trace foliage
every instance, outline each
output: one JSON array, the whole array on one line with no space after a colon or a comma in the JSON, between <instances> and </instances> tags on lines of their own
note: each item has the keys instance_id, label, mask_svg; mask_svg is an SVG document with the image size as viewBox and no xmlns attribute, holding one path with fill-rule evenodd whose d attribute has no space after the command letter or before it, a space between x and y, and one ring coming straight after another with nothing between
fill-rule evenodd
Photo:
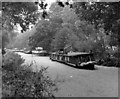
<instances>
[{"instance_id":1,"label":"foliage","mask_svg":"<svg viewBox=\"0 0 120 99\"><path fill-rule=\"evenodd\" d=\"M2 69L3 73L2 71L3 91L3 97L16 97L14 98L21 97L33 97L39 99L37 98L48 97L54 97L53 92L54 90L55 92L56 87L55 83L48 77L50 76L45 75L47 68L40 67L42 68L37 72L33 72L30 68L33 64L29 65L31 66L22 65L22 64L24 61L19 55L12 52L9 52L4 56Z\"/></svg>"},{"instance_id":2,"label":"foliage","mask_svg":"<svg viewBox=\"0 0 120 99\"><path fill-rule=\"evenodd\" d=\"M64 23L74 23L78 18L76 13L75 12L73 8L72 10L69 6L65 6L62 11L61 13L61 17Z\"/></svg>"},{"instance_id":3,"label":"foliage","mask_svg":"<svg viewBox=\"0 0 120 99\"><path fill-rule=\"evenodd\" d=\"M35 30L37 29L33 28L30 30L26 31L26 33L22 33L18 34L14 40L9 43L8 47L13 48L24 49L22 48L30 49L30 47L28 45L29 41L29 37L35 33L37 31Z\"/></svg>"},{"instance_id":4,"label":"foliage","mask_svg":"<svg viewBox=\"0 0 120 99\"><path fill-rule=\"evenodd\" d=\"M21 57L20 55L16 54L15 54L12 52L8 52L4 55L3 59L4 57L3 61L3 65L6 65L2 67L4 68L3 69L10 71L18 70L16 69L19 68L22 63L24 63L24 61ZM11 64L11 68L10 66Z\"/></svg>"},{"instance_id":5,"label":"foliage","mask_svg":"<svg viewBox=\"0 0 120 99\"><path fill-rule=\"evenodd\" d=\"M5 47L8 42L9 42L8 35L7 31L3 30L1 40L2 38L2 48L4 45Z\"/></svg>"},{"instance_id":6,"label":"foliage","mask_svg":"<svg viewBox=\"0 0 120 99\"><path fill-rule=\"evenodd\" d=\"M2 33L1 38L2 46L3 48L6 47L10 46L10 43L13 43L18 34L19 33L17 33L13 31L9 31L2 29Z\"/></svg>"},{"instance_id":7,"label":"foliage","mask_svg":"<svg viewBox=\"0 0 120 99\"><path fill-rule=\"evenodd\" d=\"M86 2L82 3L84 2L76 2L78 3L74 3L74 9L75 9L77 14L79 14L79 16L81 19L85 19L86 21L90 21L90 22L95 24L97 28L98 27L100 27L98 26L103 24L106 31L110 31L112 28L113 24L117 24L116 23L119 18L120 14L118 14L120 7L119 8L120 2L96 2L92 4L91 5Z\"/></svg>"},{"instance_id":8,"label":"foliage","mask_svg":"<svg viewBox=\"0 0 120 99\"><path fill-rule=\"evenodd\" d=\"M48 20L40 20L36 26L37 31L36 32L30 39L30 41L29 45L33 47L33 48L39 46L43 47L45 50L49 51L53 50L51 45L54 45L52 44L54 41L55 35L57 35L61 28L65 26L64 24L66 24L70 23L70 26L72 22L73 24L77 18L77 17L72 9L70 9L67 5L65 8L61 8L58 4L57 6L57 3L53 3L50 8L51 12L49 14Z\"/></svg>"},{"instance_id":9,"label":"foliage","mask_svg":"<svg viewBox=\"0 0 120 99\"><path fill-rule=\"evenodd\" d=\"M2 48L2 32L0 30L0 48Z\"/></svg>"},{"instance_id":10,"label":"foliage","mask_svg":"<svg viewBox=\"0 0 120 99\"><path fill-rule=\"evenodd\" d=\"M119 27L120 13L119 14L120 10L120 2L99 2L101 3L96 2L91 5L87 3L83 2L85 3L79 2L80 3L76 2L78 3L74 3L74 7L73 7L78 15L80 19L81 20L85 20L90 22L95 25L96 28L98 29L102 27L102 29L103 27L107 35L110 35L112 39L111 40L110 46L111 44L111 46L115 46L119 44L120 46L119 38L120 40L119 36L120 38L119 34L120 35Z\"/></svg>"},{"instance_id":11,"label":"foliage","mask_svg":"<svg viewBox=\"0 0 120 99\"><path fill-rule=\"evenodd\" d=\"M55 35L56 31L58 31L61 26L62 21L61 18L55 18L57 17L53 18L50 18L48 22L48 20L40 20L36 27L36 31L35 34L30 37L29 42L30 40L29 45L33 48L34 48L38 46L40 46L44 48L45 50L50 51L50 44L52 41L53 36Z\"/></svg>"},{"instance_id":12,"label":"foliage","mask_svg":"<svg viewBox=\"0 0 120 99\"><path fill-rule=\"evenodd\" d=\"M30 2L2 2L2 16L3 16L2 18L3 22L2 20L2 25L4 28L4 24L7 22L9 24L7 24L9 28L13 29L13 27L19 24L20 25L22 29L21 32L23 32L27 30L28 30L30 25L33 24L35 25L37 22L41 14L42 17L40 17L45 19L47 15L48 16L46 9L46 8L48 5L48 4L41 0L39 1L41 2L32 2L34 1ZM42 13L38 11L39 10L43 11L42 12Z\"/></svg>"},{"instance_id":13,"label":"foliage","mask_svg":"<svg viewBox=\"0 0 120 99\"><path fill-rule=\"evenodd\" d=\"M31 24L35 24L36 20L37 22L38 14L36 13L37 9L37 6L32 2L3 2L1 3L2 5L0 11L0 27L2 31L2 35L3 34L1 38L2 38L2 47L4 51L4 47L5 47L11 42L14 42L12 41L13 39L13 38L17 36L17 33L14 32L15 26L16 28L19 24L22 28L21 32L26 31L28 28L29 30L29 25Z\"/></svg>"},{"instance_id":14,"label":"foliage","mask_svg":"<svg viewBox=\"0 0 120 99\"><path fill-rule=\"evenodd\" d=\"M112 52L114 52L113 48L114 46L118 48L119 49L120 42L119 41L119 26L120 24L118 10L119 12L119 3L109 2L101 2L99 3L95 2L91 4L86 2L80 2L74 3L72 9L69 4L65 3L60 3L58 0L57 2L52 4L49 12L46 12L47 16L44 19L39 16L41 18L35 26L36 30L33 34L29 39L29 46L34 49L34 48L39 46L44 48L45 50L50 51L55 51L61 49L62 49L66 46L71 45L73 49L73 51L80 51L89 52L91 49L98 60L104 59L103 60L107 61L111 58ZM22 40L27 42L27 43L21 43L21 45L28 44L28 40L28 35L26 40ZM32 13L35 18L38 19L37 14L37 13ZM42 7L41 8L44 12L46 8L47 4L46 6ZM44 5L44 2L40 5L40 6ZM116 61L118 57L115 56ZM36 12L36 10L32 11L34 12L35 11ZM112 51L108 51L111 50L113 50Z\"/></svg>"},{"instance_id":15,"label":"foliage","mask_svg":"<svg viewBox=\"0 0 120 99\"><path fill-rule=\"evenodd\" d=\"M73 4L73 10L74 8L77 15L78 15L79 19L84 21L84 20L94 25L95 27L98 31L96 32L97 34L97 38L96 43L93 50L95 54L101 60L102 60L101 64L104 65L115 66L117 65L114 65L118 63L119 55L118 57L114 56L114 58L111 57L114 51L113 48L114 47L116 47L118 50L120 47L120 40L119 26L120 14L118 14L120 10L120 2L103 2L97 3L99 2L95 2L91 4L90 4L86 2L77 2ZM120 54L119 53L118 51L114 52ZM103 32L101 32L101 29L103 29ZM108 51L111 50L110 52Z\"/></svg>"},{"instance_id":16,"label":"foliage","mask_svg":"<svg viewBox=\"0 0 120 99\"><path fill-rule=\"evenodd\" d=\"M64 9L61 7L55 2L56 3L52 3L49 9L51 9L49 10L53 12L49 14L51 15L49 16L54 17L55 16L60 17L61 15L61 11Z\"/></svg>"},{"instance_id":17,"label":"foliage","mask_svg":"<svg viewBox=\"0 0 120 99\"><path fill-rule=\"evenodd\" d=\"M36 3L30 2L3 2L2 5L2 16L3 20L2 18L3 22L2 20L3 24L2 22L3 26L4 26L6 22L9 24L7 25L13 29L14 25L19 24L20 24L21 28L22 26L22 31L26 31L26 29L28 29L30 24L35 24L35 21L37 21L37 17L38 18L36 13L37 7L35 4Z\"/></svg>"},{"instance_id":18,"label":"foliage","mask_svg":"<svg viewBox=\"0 0 120 99\"><path fill-rule=\"evenodd\" d=\"M97 64L100 65L108 66L113 67L120 67L120 57L119 59L120 55L118 55L120 53L116 52L113 54L112 52L112 54L108 52L105 53L104 51L104 56L101 57L103 58L99 60ZM117 53L117 57L116 56Z\"/></svg>"},{"instance_id":19,"label":"foliage","mask_svg":"<svg viewBox=\"0 0 120 99\"><path fill-rule=\"evenodd\" d=\"M65 29L61 29L58 33L56 33L54 41L52 42L52 46L53 50L57 50L56 51L64 48L65 46L68 42L68 30L64 28Z\"/></svg>"},{"instance_id":20,"label":"foliage","mask_svg":"<svg viewBox=\"0 0 120 99\"><path fill-rule=\"evenodd\" d=\"M61 49L65 49L63 48L69 45L72 45L74 51L75 47L74 46L78 40L78 38L71 29L67 27L64 27L62 28L56 33L54 38L51 44L51 49L52 47L53 51L57 51Z\"/></svg>"}]
</instances>

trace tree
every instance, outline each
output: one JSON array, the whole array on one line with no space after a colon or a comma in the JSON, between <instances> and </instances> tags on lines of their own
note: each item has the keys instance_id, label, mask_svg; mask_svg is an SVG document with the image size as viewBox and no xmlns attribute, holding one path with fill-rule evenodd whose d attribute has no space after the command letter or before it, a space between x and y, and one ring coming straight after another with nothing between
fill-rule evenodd
<instances>
[{"instance_id":1,"label":"tree","mask_svg":"<svg viewBox=\"0 0 120 99\"><path fill-rule=\"evenodd\" d=\"M2 8L0 10L0 25L3 37L2 35L2 49L4 53L4 47L9 43L10 39L10 35L14 34L13 33L14 28L18 23L22 28L21 32L26 31L28 28L30 24L31 22L31 24L35 24L36 19L37 20L36 16L37 17L35 12L37 9L37 8L34 3L30 2L2 2Z\"/></svg>"},{"instance_id":2,"label":"tree","mask_svg":"<svg viewBox=\"0 0 120 99\"><path fill-rule=\"evenodd\" d=\"M28 47L29 41L29 37L35 33L36 31L35 27L34 29L33 27L32 29L27 31L24 33L22 33L18 34L14 40L10 42L8 46L12 48L20 48L18 49L25 48L30 49L29 45Z\"/></svg>"},{"instance_id":3,"label":"tree","mask_svg":"<svg viewBox=\"0 0 120 99\"><path fill-rule=\"evenodd\" d=\"M36 5L34 2L2 2L2 8L0 10L0 25L2 32L3 37L2 44L3 42L2 47L3 45L2 49L4 50L4 47L9 43L10 35L11 35L15 32L13 32L15 26L20 25L22 29L21 32L23 32L27 30L28 28L29 30L29 25L34 24L35 24L38 19L38 15L39 15L37 12L38 7ZM7 32L7 36L6 34Z\"/></svg>"},{"instance_id":4,"label":"tree","mask_svg":"<svg viewBox=\"0 0 120 99\"><path fill-rule=\"evenodd\" d=\"M52 40L54 35L55 35L56 31L58 31L61 26L62 20L60 18L54 17L52 18L51 18L48 20L40 20L36 26L36 30L35 34L30 37L30 40L29 45L33 47L34 48L40 46L44 48L45 50L50 51L50 44Z\"/></svg>"},{"instance_id":5,"label":"tree","mask_svg":"<svg viewBox=\"0 0 120 99\"><path fill-rule=\"evenodd\" d=\"M120 31L119 26L120 26L119 22L120 18L120 2L95 2L91 4L86 2L80 2L78 4L78 2L73 4L73 7L78 15L80 20L84 20L96 26L94 27L99 31L95 33L97 33L97 39L98 37L96 44L98 45L94 48L98 50L97 51L101 53L102 52L104 56L101 55L101 54L98 56L102 56L103 61L104 60L109 59L107 60L111 60L111 56L114 56L115 59L116 60L120 59L119 58L118 56L120 56L118 50L119 52L120 46L120 35L119 37L120 33L119 33ZM101 30L101 27L104 31L104 33L102 33L98 30ZM114 51L113 47L116 47L117 51ZM117 56L115 56L113 55L113 54L113 53L115 54L116 52ZM108 53L110 55L105 55ZM112 63L113 64L115 61ZM98 46L99 45L101 46ZM109 51L110 50L112 51ZM110 57L107 57L108 56Z\"/></svg>"},{"instance_id":6,"label":"tree","mask_svg":"<svg viewBox=\"0 0 120 99\"><path fill-rule=\"evenodd\" d=\"M101 26L102 27L104 28L107 35L111 35L111 37L113 37L114 35L114 39L118 40L116 39L120 38L115 36L117 35L119 35L119 29L115 30L115 28L119 27L117 26L119 22L118 22L120 18L120 2L102 2L98 3L96 2L90 5L91 4L87 3L83 2L85 3L78 2L80 3L76 2L78 3L74 3L74 7L73 7L78 15L80 19L85 20L89 22L90 22L95 25L98 30ZM112 39L111 40L113 43L114 41L112 41ZM112 35L110 34L111 32L112 34Z\"/></svg>"},{"instance_id":7,"label":"tree","mask_svg":"<svg viewBox=\"0 0 120 99\"><path fill-rule=\"evenodd\" d=\"M72 23L72 24L78 19L77 15L74 10L75 9L70 8L69 6L65 6L62 11L61 13L61 17L64 23Z\"/></svg>"},{"instance_id":8,"label":"tree","mask_svg":"<svg viewBox=\"0 0 120 99\"><path fill-rule=\"evenodd\" d=\"M119 3L115 2L102 2L98 3L100 2L94 2L96 3L89 5L91 4L87 3L83 2L85 3L78 2L80 3L76 2L78 3L74 3L74 8L77 14L79 14L79 16L81 19L85 19L85 20L95 24L97 28L98 26L99 28L100 23L102 25L103 23L105 30L105 31L110 30L112 26L112 24L116 24L116 23L119 18L120 14L118 14L120 7L119 8L120 3L118 2Z\"/></svg>"},{"instance_id":9,"label":"tree","mask_svg":"<svg viewBox=\"0 0 120 99\"><path fill-rule=\"evenodd\" d=\"M71 31L73 30L67 27L64 27L60 29L55 35L53 40L51 44L51 49L52 47L53 51L57 51L61 49L65 49L63 48L67 46L67 45L71 45L74 51L75 50L76 50L75 46L78 41L78 37L74 34L74 31Z\"/></svg>"},{"instance_id":10,"label":"tree","mask_svg":"<svg viewBox=\"0 0 120 99\"><path fill-rule=\"evenodd\" d=\"M0 48L2 48L2 31L0 31Z\"/></svg>"},{"instance_id":11,"label":"tree","mask_svg":"<svg viewBox=\"0 0 120 99\"><path fill-rule=\"evenodd\" d=\"M15 24L16 25L17 23L20 24L21 28L22 26L22 31L27 31L25 30L29 29L29 25L31 24L35 24L35 21L36 23L38 17L37 14L37 7L34 2L3 2L2 5L2 15L3 21L2 26L4 26L7 21L10 27L11 25L12 30Z\"/></svg>"},{"instance_id":12,"label":"tree","mask_svg":"<svg viewBox=\"0 0 120 99\"><path fill-rule=\"evenodd\" d=\"M49 9L50 9L51 13L51 15L49 16L54 17L55 16L60 17L61 15L61 11L64 9L58 5L56 1L55 3L52 3Z\"/></svg>"},{"instance_id":13,"label":"tree","mask_svg":"<svg viewBox=\"0 0 120 99\"><path fill-rule=\"evenodd\" d=\"M65 6L67 7L63 8L59 5L56 3L58 2L54 3L53 3L50 8L50 12L48 12L49 16L50 17L48 17L44 20L45 19L39 20L39 21L36 26L37 31L36 32L30 39L30 41L29 45L34 46L33 48L39 46L41 46L47 50L51 51L50 50L51 48L50 46L50 42L51 44L53 37L54 39L54 36L64 24L65 23L71 23L69 24L73 23L73 21L75 21L77 16L76 15L73 10L69 8L71 7ZM69 18L66 16L70 16ZM70 21L71 19L72 21ZM70 27L72 27L71 25Z\"/></svg>"},{"instance_id":14,"label":"tree","mask_svg":"<svg viewBox=\"0 0 120 99\"><path fill-rule=\"evenodd\" d=\"M4 31L4 34L2 34L2 48L4 48L9 41L8 36L8 35L7 31L6 32L5 30L1 32L3 33Z\"/></svg>"}]
</instances>

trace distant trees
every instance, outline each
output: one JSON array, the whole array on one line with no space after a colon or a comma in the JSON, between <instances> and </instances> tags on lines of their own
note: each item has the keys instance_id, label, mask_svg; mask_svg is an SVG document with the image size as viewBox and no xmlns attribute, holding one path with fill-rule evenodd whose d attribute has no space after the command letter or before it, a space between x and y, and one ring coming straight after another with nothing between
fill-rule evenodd
<instances>
[{"instance_id":1,"label":"distant trees","mask_svg":"<svg viewBox=\"0 0 120 99\"><path fill-rule=\"evenodd\" d=\"M17 35L14 39L13 41L12 39L11 43L10 41L7 47L10 48L16 48L21 49L25 48L29 49L28 43L29 41L29 36L33 35L32 34L31 32L35 33L33 32L35 31L27 31L26 33L22 33Z\"/></svg>"},{"instance_id":2,"label":"distant trees","mask_svg":"<svg viewBox=\"0 0 120 99\"><path fill-rule=\"evenodd\" d=\"M49 16L48 20L40 20L36 27L37 27L37 30L35 34L31 37L30 44L35 47L36 46L41 46L46 49L48 50L49 48L49 51L62 49L67 45L72 45L73 49L73 50L78 51L84 51L82 50L88 49L87 52L88 50L89 52L90 48L89 50L86 43L85 42L85 40L88 40L89 37L89 41L87 41L86 42L89 42L89 44L91 39L91 42L93 38L94 40L96 36L96 29L95 31L94 26L84 21L80 21L78 18L77 14L75 14L74 10L69 7L70 6L66 6L63 8L61 8L57 5L53 4L53 8L51 5L51 8L53 12L50 13ZM83 49L83 45L85 47L85 45L86 45L87 48L84 48ZM57 11L58 9L59 11L59 12ZM84 44L83 42L84 41Z\"/></svg>"},{"instance_id":3,"label":"distant trees","mask_svg":"<svg viewBox=\"0 0 120 99\"><path fill-rule=\"evenodd\" d=\"M55 35L53 40L51 44L51 48L55 51L62 49L66 46L66 45L71 44L73 43L75 39L73 40L72 41L73 35L72 37L72 32L69 28L65 27L64 27L60 29Z\"/></svg>"},{"instance_id":4,"label":"distant trees","mask_svg":"<svg viewBox=\"0 0 120 99\"><path fill-rule=\"evenodd\" d=\"M52 42L53 37L56 33L61 27L63 22L62 18L58 15L60 12L57 12L55 11L59 9L54 8L56 9L50 8L54 11L51 13L52 12L48 12L49 14L48 18L40 20L39 21L36 25L36 33L30 37L30 40L29 45L30 45L34 48L38 46L40 46L47 50L48 51L50 51L51 46L50 45L51 41Z\"/></svg>"}]
</instances>

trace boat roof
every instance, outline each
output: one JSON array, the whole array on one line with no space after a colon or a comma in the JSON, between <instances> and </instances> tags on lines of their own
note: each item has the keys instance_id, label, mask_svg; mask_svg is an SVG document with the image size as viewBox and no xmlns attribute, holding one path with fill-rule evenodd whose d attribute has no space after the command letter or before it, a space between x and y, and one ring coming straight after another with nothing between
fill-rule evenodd
<instances>
[{"instance_id":1,"label":"boat roof","mask_svg":"<svg viewBox=\"0 0 120 99\"><path fill-rule=\"evenodd\" d=\"M90 53L84 52L71 52L66 55L71 56L85 55L90 55Z\"/></svg>"},{"instance_id":2,"label":"boat roof","mask_svg":"<svg viewBox=\"0 0 120 99\"><path fill-rule=\"evenodd\" d=\"M72 56L85 55L91 55L91 53L83 52L70 52L66 54L64 54L62 55L68 56ZM58 54L60 53L54 52L51 54Z\"/></svg>"}]
</instances>

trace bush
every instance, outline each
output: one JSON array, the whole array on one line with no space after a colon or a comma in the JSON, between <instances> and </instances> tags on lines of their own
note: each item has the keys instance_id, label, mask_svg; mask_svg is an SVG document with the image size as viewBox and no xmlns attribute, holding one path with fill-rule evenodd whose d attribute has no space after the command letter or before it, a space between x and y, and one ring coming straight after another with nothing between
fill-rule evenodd
<instances>
[{"instance_id":1,"label":"bush","mask_svg":"<svg viewBox=\"0 0 120 99\"><path fill-rule=\"evenodd\" d=\"M120 65L120 59L118 55L118 53L110 54L112 53L103 53L105 54L101 55L102 57L98 59L99 61L98 60L97 65L102 65L112 67L119 67Z\"/></svg>"},{"instance_id":2,"label":"bush","mask_svg":"<svg viewBox=\"0 0 120 99\"><path fill-rule=\"evenodd\" d=\"M3 69L7 70L8 71L16 71L18 69L19 71L19 69L24 62L25 60L21 58L21 56L17 54L16 54L13 52L8 52L4 55L3 60Z\"/></svg>"},{"instance_id":3,"label":"bush","mask_svg":"<svg viewBox=\"0 0 120 99\"><path fill-rule=\"evenodd\" d=\"M4 62L2 70L3 70L2 76L3 86L3 92L2 90L3 97L33 97L37 99L43 97L54 97L53 92L56 91L57 88L55 82L51 80L49 76L47 75L45 75L47 68L40 67L42 68L37 72L33 72L30 68L30 66L22 66L22 64L24 61L19 55L11 52L10 52L4 56ZM23 67L27 67L28 68L25 68Z\"/></svg>"},{"instance_id":4,"label":"bush","mask_svg":"<svg viewBox=\"0 0 120 99\"><path fill-rule=\"evenodd\" d=\"M109 66L116 67L117 63L117 59L115 58L106 58L106 60L105 58L102 64L102 65Z\"/></svg>"}]
</instances>

